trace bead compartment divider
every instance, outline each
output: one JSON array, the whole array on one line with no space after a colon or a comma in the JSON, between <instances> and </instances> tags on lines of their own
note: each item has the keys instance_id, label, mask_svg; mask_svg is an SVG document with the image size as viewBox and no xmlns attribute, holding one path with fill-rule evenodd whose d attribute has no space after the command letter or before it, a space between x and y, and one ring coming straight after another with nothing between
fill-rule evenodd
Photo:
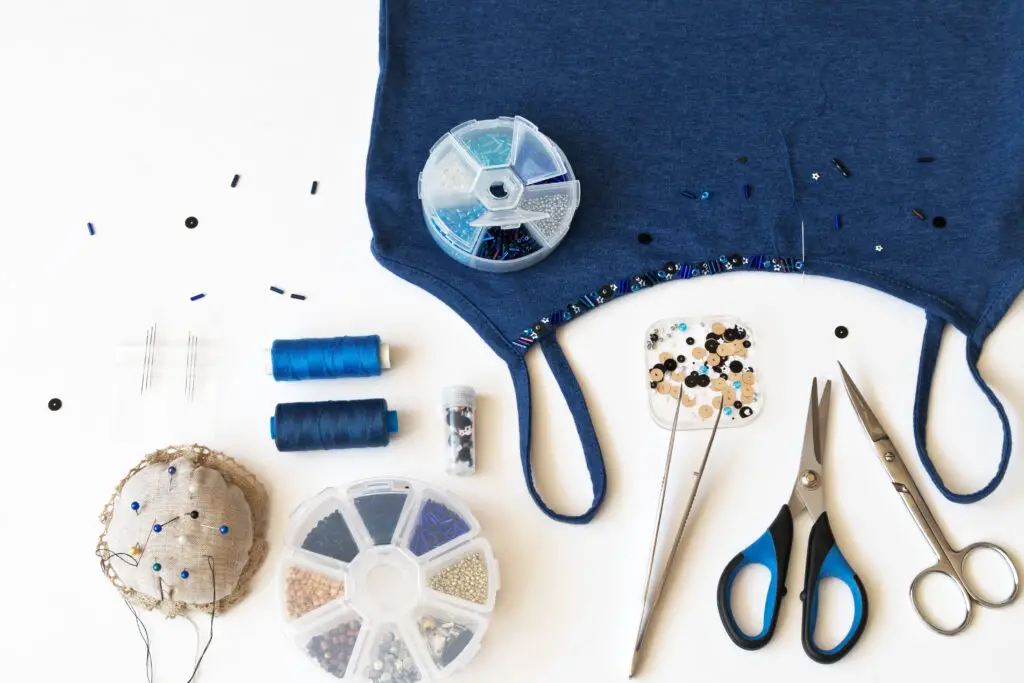
<instances>
[{"instance_id":1,"label":"bead compartment divider","mask_svg":"<svg viewBox=\"0 0 1024 683\"><path fill-rule=\"evenodd\" d=\"M474 539L452 547L442 554L435 557L423 566L420 573L421 585L425 595L441 603L450 603L464 610L489 613L493 610L497 592L500 587L500 573L490 545L481 539ZM475 553L482 553L487 570L487 599L485 603L479 603L431 588L430 583L433 576Z\"/></svg>"}]
</instances>

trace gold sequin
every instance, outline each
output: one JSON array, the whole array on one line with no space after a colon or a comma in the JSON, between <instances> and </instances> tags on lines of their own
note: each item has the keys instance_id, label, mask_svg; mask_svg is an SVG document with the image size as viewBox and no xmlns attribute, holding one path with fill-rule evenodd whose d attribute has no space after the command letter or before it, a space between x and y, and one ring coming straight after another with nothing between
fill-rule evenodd
<instances>
[{"instance_id":1,"label":"gold sequin","mask_svg":"<svg viewBox=\"0 0 1024 683\"><path fill-rule=\"evenodd\" d=\"M741 380L742 384L746 386L752 386L755 382L755 377L754 373L750 371L742 372Z\"/></svg>"},{"instance_id":2,"label":"gold sequin","mask_svg":"<svg viewBox=\"0 0 1024 683\"><path fill-rule=\"evenodd\" d=\"M717 396L713 398L712 403L713 408L717 411L721 408L722 398L721 396Z\"/></svg>"},{"instance_id":3,"label":"gold sequin","mask_svg":"<svg viewBox=\"0 0 1024 683\"><path fill-rule=\"evenodd\" d=\"M696 398L684 392L681 401L684 406L689 407L693 407L696 403Z\"/></svg>"},{"instance_id":4,"label":"gold sequin","mask_svg":"<svg viewBox=\"0 0 1024 683\"><path fill-rule=\"evenodd\" d=\"M672 390L668 383L662 382L657 385L657 393L664 395L669 393Z\"/></svg>"},{"instance_id":5,"label":"gold sequin","mask_svg":"<svg viewBox=\"0 0 1024 683\"><path fill-rule=\"evenodd\" d=\"M656 368L652 368L649 373L651 380L656 382L660 382L664 377L664 372L660 369Z\"/></svg>"},{"instance_id":6,"label":"gold sequin","mask_svg":"<svg viewBox=\"0 0 1024 683\"><path fill-rule=\"evenodd\" d=\"M678 382L683 382L687 374L682 368L672 373L671 378Z\"/></svg>"},{"instance_id":7,"label":"gold sequin","mask_svg":"<svg viewBox=\"0 0 1024 683\"><path fill-rule=\"evenodd\" d=\"M728 385L723 393L723 395L727 403L734 403L736 400L736 392L734 388Z\"/></svg>"},{"instance_id":8,"label":"gold sequin","mask_svg":"<svg viewBox=\"0 0 1024 683\"><path fill-rule=\"evenodd\" d=\"M730 372L729 375L729 380L732 382L741 381L741 373L737 372Z\"/></svg>"},{"instance_id":9,"label":"gold sequin","mask_svg":"<svg viewBox=\"0 0 1024 683\"><path fill-rule=\"evenodd\" d=\"M727 381L720 377L714 378L711 383L711 388L715 391L720 392L724 390L727 385Z\"/></svg>"},{"instance_id":10,"label":"gold sequin","mask_svg":"<svg viewBox=\"0 0 1024 683\"><path fill-rule=\"evenodd\" d=\"M721 362L720 356L716 353L709 353L706 362L709 367L713 367L718 366Z\"/></svg>"},{"instance_id":11,"label":"gold sequin","mask_svg":"<svg viewBox=\"0 0 1024 683\"><path fill-rule=\"evenodd\" d=\"M659 361L662 362L671 358L672 358L672 354L671 354L667 352L662 352L659 356Z\"/></svg>"},{"instance_id":12,"label":"gold sequin","mask_svg":"<svg viewBox=\"0 0 1024 683\"><path fill-rule=\"evenodd\" d=\"M699 359L704 358L707 353L705 349L701 347L697 347L692 350L692 355L695 359Z\"/></svg>"},{"instance_id":13,"label":"gold sequin","mask_svg":"<svg viewBox=\"0 0 1024 683\"><path fill-rule=\"evenodd\" d=\"M673 398L678 399L680 398L681 386L679 385L673 385L671 388L671 394Z\"/></svg>"},{"instance_id":14,"label":"gold sequin","mask_svg":"<svg viewBox=\"0 0 1024 683\"><path fill-rule=\"evenodd\" d=\"M699 407L698 413L701 417L706 419L711 417L714 411L710 405L703 405Z\"/></svg>"},{"instance_id":15,"label":"gold sequin","mask_svg":"<svg viewBox=\"0 0 1024 683\"><path fill-rule=\"evenodd\" d=\"M720 322L715 322L712 326L712 333L719 335L723 335L725 331L725 325Z\"/></svg>"}]
</instances>

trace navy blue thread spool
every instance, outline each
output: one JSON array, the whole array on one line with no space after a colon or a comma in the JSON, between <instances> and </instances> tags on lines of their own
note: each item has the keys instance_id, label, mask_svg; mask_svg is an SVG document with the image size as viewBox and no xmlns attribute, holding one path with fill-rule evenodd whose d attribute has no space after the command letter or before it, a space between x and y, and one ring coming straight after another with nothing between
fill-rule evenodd
<instances>
[{"instance_id":1,"label":"navy blue thread spool","mask_svg":"<svg viewBox=\"0 0 1024 683\"><path fill-rule=\"evenodd\" d=\"M384 446L388 445L391 433L398 432L398 416L396 411L389 410L385 399L362 399L364 400L308 402L278 404L270 423L271 438L275 440L278 450L284 452L322 450Z\"/></svg>"},{"instance_id":2,"label":"navy blue thread spool","mask_svg":"<svg viewBox=\"0 0 1024 683\"><path fill-rule=\"evenodd\" d=\"M270 351L269 371L277 381L297 381L311 379L330 379L350 377L366 377L380 375L383 369L390 369L390 348L376 335L367 336L323 338L307 338L291 340L275 340Z\"/></svg>"}]
</instances>

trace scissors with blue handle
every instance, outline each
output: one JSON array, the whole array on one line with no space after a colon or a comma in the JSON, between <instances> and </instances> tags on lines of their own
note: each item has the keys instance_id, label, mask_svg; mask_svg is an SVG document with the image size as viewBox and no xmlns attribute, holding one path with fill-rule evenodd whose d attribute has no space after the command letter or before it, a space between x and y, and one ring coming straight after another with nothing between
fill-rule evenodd
<instances>
[{"instance_id":1,"label":"scissors with blue handle","mask_svg":"<svg viewBox=\"0 0 1024 683\"><path fill-rule=\"evenodd\" d=\"M924 536L937 556L936 564L920 572L911 583L910 596L913 606L924 623L936 632L945 635L956 635L966 627L972 614L973 602L992 608L1007 606L1017 597L1019 585L1017 568L1005 550L990 542L976 542L960 550L954 550L946 539L887 433L844 368L840 365L847 392L858 416L896 490ZM964 569L967 557L978 548L994 551L1005 562L1012 578L1012 589L1008 597L1000 601L988 601L972 586ZM931 575L942 575L949 579L958 587L965 606L965 612L962 621L954 627L948 628L931 620L921 604L918 591L921 581Z\"/></svg>"},{"instance_id":2,"label":"scissors with blue handle","mask_svg":"<svg viewBox=\"0 0 1024 683\"><path fill-rule=\"evenodd\" d=\"M840 551L830 527L825 502L822 469L824 433L828 418L831 381L826 383L819 402L816 378L812 385L800 466L790 499L782 508L766 532L755 542L733 558L725 568L719 580L717 602L722 623L733 642L743 649L756 650L766 645L772 638L778 621L781 602L787 591L786 583L793 536L793 519L803 510L807 510L813 521L807 548L803 593L802 641L805 652L812 660L822 663L832 663L844 657L857 643L866 623L868 604L865 588ZM844 639L833 648L825 649L818 646L814 639L818 613L818 599L821 580L830 577L842 581L852 593L854 610L852 623ZM763 626L760 633L753 635L743 632L736 622L732 607L732 586L742 568L752 564L763 565L769 569L771 577L765 604Z\"/></svg>"}]
</instances>

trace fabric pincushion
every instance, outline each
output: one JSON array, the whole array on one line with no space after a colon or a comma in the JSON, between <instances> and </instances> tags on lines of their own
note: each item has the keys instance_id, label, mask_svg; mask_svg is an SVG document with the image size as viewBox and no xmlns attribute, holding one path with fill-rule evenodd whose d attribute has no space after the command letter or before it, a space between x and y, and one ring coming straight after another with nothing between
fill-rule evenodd
<instances>
[{"instance_id":1,"label":"fabric pincushion","mask_svg":"<svg viewBox=\"0 0 1024 683\"><path fill-rule=\"evenodd\" d=\"M245 596L248 583L267 555L266 528L267 493L260 482L240 464L221 453L199 445L165 448L150 454L119 483L100 517L105 527L96 550L104 572L128 602L146 609L157 609L172 618L189 610L221 613Z\"/></svg>"}]
</instances>

